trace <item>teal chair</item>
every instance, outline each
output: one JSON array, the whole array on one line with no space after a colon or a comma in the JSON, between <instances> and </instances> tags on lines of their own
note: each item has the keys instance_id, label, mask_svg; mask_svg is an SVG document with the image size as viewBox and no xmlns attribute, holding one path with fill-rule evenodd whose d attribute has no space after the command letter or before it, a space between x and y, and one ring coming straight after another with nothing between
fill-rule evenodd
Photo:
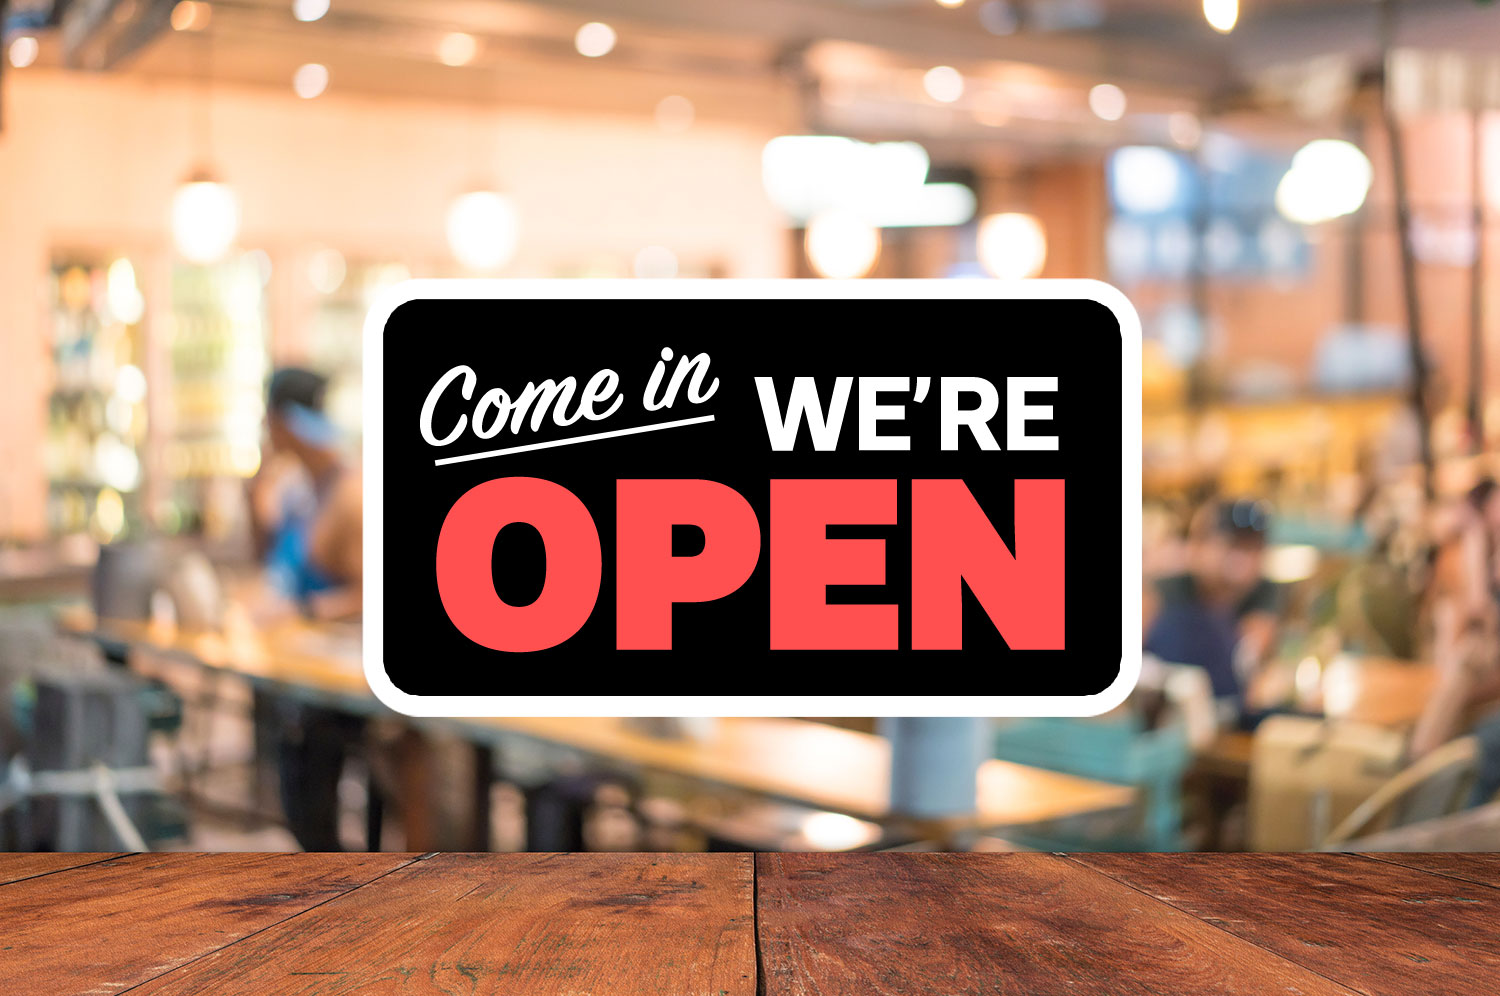
<instances>
[{"instance_id":1,"label":"teal chair","mask_svg":"<svg viewBox=\"0 0 1500 996\"><path fill-rule=\"evenodd\" d=\"M992 741L993 755L999 759L1138 788L1142 796L1137 818L1126 821L1072 820L1040 827L1005 831L1005 838L1023 846L1052 850L1175 851L1183 849L1181 780L1192 759L1186 733L1179 723L1148 731L1137 715L1096 719L1060 718L1027 718L998 722Z\"/></svg>"}]
</instances>

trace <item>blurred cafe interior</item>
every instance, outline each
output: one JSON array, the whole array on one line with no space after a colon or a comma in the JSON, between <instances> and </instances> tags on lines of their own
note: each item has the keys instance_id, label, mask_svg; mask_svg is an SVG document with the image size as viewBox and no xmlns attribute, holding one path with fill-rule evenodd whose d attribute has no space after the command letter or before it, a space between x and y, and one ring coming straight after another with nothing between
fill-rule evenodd
<instances>
[{"instance_id":1,"label":"blurred cafe interior","mask_svg":"<svg viewBox=\"0 0 1500 996\"><path fill-rule=\"evenodd\" d=\"M796 850L957 849L1191 850L1500 849L1500 340L1500 7L1468 0L109 0L0 0L0 846L12 849ZM1096 719L403 719L374 700L359 669L361 320L373 294L408 277L1103 279L1125 290L1144 321L1144 675L1126 704Z\"/></svg>"}]
</instances>

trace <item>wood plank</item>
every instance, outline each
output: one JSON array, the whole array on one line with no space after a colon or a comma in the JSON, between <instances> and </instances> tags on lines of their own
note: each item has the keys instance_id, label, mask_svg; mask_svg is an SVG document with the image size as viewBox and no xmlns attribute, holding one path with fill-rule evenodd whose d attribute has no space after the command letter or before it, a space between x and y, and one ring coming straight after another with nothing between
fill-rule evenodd
<instances>
[{"instance_id":1,"label":"wood plank","mask_svg":"<svg viewBox=\"0 0 1500 996\"><path fill-rule=\"evenodd\" d=\"M0 886L36 877L117 858L120 854L81 852L30 852L24 853L9 852L0 854Z\"/></svg>"},{"instance_id":2,"label":"wood plank","mask_svg":"<svg viewBox=\"0 0 1500 996\"><path fill-rule=\"evenodd\" d=\"M725 854L441 854L414 863L374 883L219 951L133 991L131 996L167 996L213 992L217 996L314 996L397 991L482 994L675 994L679 996L754 996L756 986L752 865L748 856Z\"/></svg>"},{"instance_id":3,"label":"wood plank","mask_svg":"<svg viewBox=\"0 0 1500 996\"><path fill-rule=\"evenodd\" d=\"M1369 996L1407 996L1430 993L1446 996L1493 996L1500 973L1500 893L1489 887L1352 855L1328 854L1276 855L1127 855L1099 854L1072 858L1124 883Z\"/></svg>"},{"instance_id":4,"label":"wood plank","mask_svg":"<svg viewBox=\"0 0 1500 996\"><path fill-rule=\"evenodd\" d=\"M0 974L12 981L25 980L28 993L73 993L101 996L122 991L362 885L413 860L411 855L219 854L137 854L30 879L0 889Z\"/></svg>"},{"instance_id":5,"label":"wood plank","mask_svg":"<svg viewBox=\"0 0 1500 996\"><path fill-rule=\"evenodd\" d=\"M1469 882L1500 888L1500 854L1492 853L1375 853L1362 855L1365 857Z\"/></svg>"},{"instance_id":6,"label":"wood plank","mask_svg":"<svg viewBox=\"0 0 1500 996\"><path fill-rule=\"evenodd\" d=\"M947 996L1029 996L1066 993L1153 994L1351 996L1349 991L1303 968L1063 858L1044 854L910 854L850 855L775 854L758 856L757 911L761 940L763 989L767 996L827 996L935 993Z\"/></svg>"}]
</instances>

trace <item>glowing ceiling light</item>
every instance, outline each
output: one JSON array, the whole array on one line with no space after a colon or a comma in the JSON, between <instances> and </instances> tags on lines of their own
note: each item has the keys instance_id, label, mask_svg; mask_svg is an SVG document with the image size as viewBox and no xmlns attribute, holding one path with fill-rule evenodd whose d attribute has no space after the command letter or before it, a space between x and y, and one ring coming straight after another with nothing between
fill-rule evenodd
<instances>
[{"instance_id":1,"label":"glowing ceiling light","mask_svg":"<svg viewBox=\"0 0 1500 996\"><path fill-rule=\"evenodd\" d=\"M182 0L173 7L169 18L171 27L177 31L197 31L206 28L211 20L212 8L208 3L195 0Z\"/></svg>"},{"instance_id":2,"label":"glowing ceiling light","mask_svg":"<svg viewBox=\"0 0 1500 996\"><path fill-rule=\"evenodd\" d=\"M962 97L965 86L963 76L952 66L939 66L931 68L923 75L923 86L930 99L943 103L953 103Z\"/></svg>"},{"instance_id":3,"label":"glowing ceiling light","mask_svg":"<svg viewBox=\"0 0 1500 996\"><path fill-rule=\"evenodd\" d=\"M444 36L439 44L437 52L440 61L446 65L452 67L467 65L475 58L478 48L477 40L472 35L462 32L453 32Z\"/></svg>"},{"instance_id":4,"label":"glowing ceiling light","mask_svg":"<svg viewBox=\"0 0 1500 996\"><path fill-rule=\"evenodd\" d=\"M926 149L914 142L866 143L839 136L780 136L767 143L762 154L762 177L765 190L774 204L793 220L801 223L832 209L853 214L874 227L938 226L965 224L972 219L976 207L973 190L960 183L925 183L930 164Z\"/></svg>"},{"instance_id":5,"label":"glowing ceiling light","mask_svg":"<svg viewBox=\"0 0 1500 996\"><path fill-rule=\"evenodd\" d=\"M1239 17L1239 0L1204 0L1202 5L1205 18L1212 28L1219 33L1226 34L1232 31L1236 25Z\"/></svg>"},{"instance_id":6,"label":"glowing ceiling light","mask_svg":"<svg viewBox=\"0 0 1500 996\"><path fill-rule=\"evenodd\" d=\"M1127 107L1127 98L1122 89L1114 84L1105 83L1094 86L1090 91L1088 101L1091 111L1100 119L1111 122L1120 120L1125 114Z\"/></svg>"},{"instance_id":7,"label":"glowing ceiling light","mask_svg":"<svg viewBox=\"0 0 1500 996\"><path fill-rule=\"evenodd\" d=\"M1316 224L1354 213L1363 206L1373 179L1373 171L1368 157L1356 146L1346 141L1333 139L1321 139L1309 143L1297 152L1276 191L1276 205L1283 217L1300 224Z\"/></svg>"},{"instance_id":8,"label":"glowing ceiling light","mask_svg":"<svg viewBox=\"0 0 1500 996\"><path fill-rule=\"evenodd\" d=\"M179 253L190 262L204 264L215 262L223 257L233 243L238 232L240 218L237 199L231 189L206 174L197 174L179 187L173 198L171 213L171 224L174 242Z\"/></svg>"},{"instance_id":9,"label":"glowing ceiling light","mask_svg":"<svg viewBox=\"0 0 1500 996\"><path fill-rule=\"evenodd\" d=\"M865 276L873 267L879 255L881 243L879 230L855 214L831 210L814 218L808 224L805 235L805 247L810 264L821 277L836 279L853 279Z\"/></svg>"},{"instance_id":10,"label":"glowing ceiling light","mask_svg":"<svg viewBox=\"0 0 1500 996\"><path fill-rule=\"evenodd\" d=\"M292 84L294 91L299 98L311 100L324 93L329 83L329 72L326 66L316 63L309 63L301 66L294 72Z\"/></svg>"},{"instance_id":11,"label":"glowing ceiling light","mask_svg":"<svg viewBox=\"0 0 1500 996\"><path fill-rule=\"evenodd\" d=\"M312 22L320 19L327 14L330 8L330 0L294 0L292 5L293 15L297 20L304 22Z\"/></svg>"},{"instance_id":12,"label":"glowing ceiling light","mask_svg":"<svg viewBox=\"0 0 1500 996\"><path fill-rule=\"evenodd\" d=\"M1197 147L1203 138L1203 130L1201 121L1195 114L1188 112L1175 112L1168 117L1168 133L1174 143L1185 149L1192 149Z\"/></svg>"},{"instance_id":13,"label":"glowing ceiling light","mask_svg":"<svg viewBox=\"0 0 1500 996\"><path fill-rule=\"evenodd\" d=\"M21 35L13 40L8 50L8 58L11 65L17 69L23 69L32 65L36 60L39 54L39 41L32 35Z\"/></svg>"},{"instance_id":14,"label":"glowing ceiling light","mask_svg":"<svg viewBox=\"0 0 1500 996\"><path fill-rule=\"evenodd\" d=\"M1119 149L1111 158L1109 164L1109 177L1115 198L1125 211L1135 214L1157 214L1167 210L1177 203L1183 180L1181 164L1177 155L1165 149L1153 146L1129 146Z\"/></svg>"},{"instance_id":15,"label":"glowing ceiling light","mask_svg":"<svg viewBox=\"0 0 1500 996\"><path fill-rule=\"evenodd\" d=\"M519 218L511 199L495 191L474 191L458 196L450 207L446 221L446 232L451 251L460 263L471 270L498 270L512 259L518 246L519 234Z\"/></svg>"},{"instance_id":16,"label":"glowing ceiling light","mask_svg":"<svg viewBox=\"0 0 1500 996\"><path fill-rule=\"evenodd\" d=\"M333 294L341 287L347 274L347 266L345 258L335 249L325 247L312 253L308 261L308 279L314 289L323 294Z\"/></svg>"},{"instance_id":17,"label":"glowing ceiling light","mask_svg":"<svg viewBox=\"0 0 1500 996\"><path fill-rule=\"evenodd\" d=\"M936 3L944 8L953 9L963 6L965 0L936 0Z\"/></svg>"},{"instance_id":18,"label":"glowing ceiling light","mask_svg":"<svg viewBox=\"0 0 1500 996\"><path fill-rule=\"evenodd\" d=\"M977 252L981 263L990 274L1000 279L1012 280L1029 278L1038 275L1045 264L1047 249L1045 233L1039 220L1032 215L1020 213L1004 213L987 217L981 221L978 231Z\"/></svg>"},{"instance_id":19,"label":"glowing ceiling light","mask_svg":"<svg viewBox=\"0 0 1500 996\"><path fill-rule=\"evenodd\" d=\"M597 58L606 55L615 47L617 36L615 31L610 25L600 22L588 22L580 27L575 36L575 49L584 57Z\"/></svg>"},{"instance_id":20,"label":"glowing ceiling light","mask_svg":"<svg viewBox=\"0 0 1500 996\"><path fill-rule=\"evenodd\" d=\"M657 126L664 132L673 133L683 133L691 128L695 120L695 107L688 98L678 95L670 95L660 99L655 108L654 115Z\"/></svg>"},{"instance_id":21,"label":"glowing ceiling light","mask_svg":"<svg viewBox=\"0 0 1500 996\"><path fill-rule=\"evenodd\" d=\"M679 270L679 263L676 254L665 246L649 246L642 249L635 255L632 268L635 277L643 279L671 279L677 277Z\"/></svg>"}]
</instances>

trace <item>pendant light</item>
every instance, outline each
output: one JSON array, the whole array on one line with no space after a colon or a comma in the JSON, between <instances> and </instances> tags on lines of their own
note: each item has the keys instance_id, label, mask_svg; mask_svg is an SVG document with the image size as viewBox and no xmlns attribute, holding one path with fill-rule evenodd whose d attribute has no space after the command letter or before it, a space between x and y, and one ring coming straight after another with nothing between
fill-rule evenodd
<instances>
[{"instance_id":1,"label":"pendant light","mask_svg":"<svg viewBox=\"0 0 1500 996\"><path fill-rule=\"evenodd\" d=\"M212 106L211 75L212 65L211 30L203 31L203 64L200 79L199 110L195 139L199 165L190 172L174 193L170 211L171 230L175 247L182 258L199 265L207 265L221 260L233 245L239 232L240 216L238 200L234 192L208 164L212 158Z\"/></svg>"}]
</instances>

